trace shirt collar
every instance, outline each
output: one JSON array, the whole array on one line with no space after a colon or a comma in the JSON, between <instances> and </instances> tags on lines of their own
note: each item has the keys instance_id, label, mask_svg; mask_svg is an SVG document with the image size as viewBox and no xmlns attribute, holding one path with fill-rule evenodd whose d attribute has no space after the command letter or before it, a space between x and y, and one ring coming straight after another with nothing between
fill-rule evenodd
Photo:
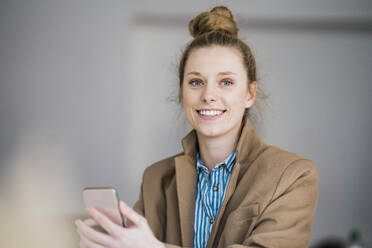
<instances>
[{"instance_id":1,"label":"shirt collar","mask_svg":"<svg viewBox=\"0 0 372 248\"><path fill-rule=\"evenodd\" d=\"M236 149L234 149L234 151L227 157L221 162L216 165L215 166L213 169L214 171L217 167L218 168L225 165L225 167L229 173L231 173L234 167L236 159ZM197 168L200 172L200 170L205 171L207 172L208 170L202 163L202 162L200 158L199 152L198 151L196 158L197 163Z\"/></svg>"}]
</instances>

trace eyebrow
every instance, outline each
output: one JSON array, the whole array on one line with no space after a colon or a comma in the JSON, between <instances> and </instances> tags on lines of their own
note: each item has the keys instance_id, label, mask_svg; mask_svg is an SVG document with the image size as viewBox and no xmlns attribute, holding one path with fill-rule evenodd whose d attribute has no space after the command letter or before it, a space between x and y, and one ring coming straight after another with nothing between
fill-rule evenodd
<instances>
[{"instance_id":1,"label":"eyebrow","mask_svg":"<svg viewBox=\"0 0 372 248\"><path fill-rule=\"evenodd\" d=\"M218 73L218 75L232 75L230 74L236 75L236 73L229 71L226 71ZM193 71L188 73L187 72L186 76L189 75L195 75L202 76L201 73Z\"/></svg>"}]
</instances>

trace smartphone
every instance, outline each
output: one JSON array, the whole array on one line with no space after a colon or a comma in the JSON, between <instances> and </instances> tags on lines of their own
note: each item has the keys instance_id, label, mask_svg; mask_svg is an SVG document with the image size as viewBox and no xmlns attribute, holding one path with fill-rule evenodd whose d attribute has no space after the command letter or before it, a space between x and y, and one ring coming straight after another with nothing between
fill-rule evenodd
<instances>
[{"instance_id":1,"label":"smartphone","mask_svg":"<svg viewBox=\"0 0 372 248\"><path fill-rule=\"evenodd\" d=\"M117 193L115 189L111 187L88 187L83 190L83 197L85 206L88 207L92 206L96 208L105 215L109 218L115 223L122 226L125 226L124 219L119 210L119 199Z\"/></svg>"}]
</instances>

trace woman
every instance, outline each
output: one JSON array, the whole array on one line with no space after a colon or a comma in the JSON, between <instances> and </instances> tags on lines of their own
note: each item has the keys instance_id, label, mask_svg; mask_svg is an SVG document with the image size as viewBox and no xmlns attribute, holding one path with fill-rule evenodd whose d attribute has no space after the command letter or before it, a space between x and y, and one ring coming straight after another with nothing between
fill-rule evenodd
<instances>
[{"instance_id":1,"label":"woman","mask_svg":"<svg viewBox=\"0 0 372 248\"><path fill-rule=\"evenodd\" d=\"M315 165L309 160L300 156L263 143L246 119L259 91L256 79L255 60L248 46L237 37L238 30L231 12L225 7L221 6L200 14L189 23L190 34L195 38L186 48L179 64L180 99L187 118L193 129L182 141L184 152L158 162L147 168L144 173L140 197L133 210L122 201L120 205L121 212L131 223L130 227L121 227L113 223L109 219L93 208L87 210L92 219L76 222L81 239L81 247L284 247L307 247L312 223L315 213L318 190L318 177ZM91 227L99 224L108 234L98 232Z\"/></svg>"}]
</instances>

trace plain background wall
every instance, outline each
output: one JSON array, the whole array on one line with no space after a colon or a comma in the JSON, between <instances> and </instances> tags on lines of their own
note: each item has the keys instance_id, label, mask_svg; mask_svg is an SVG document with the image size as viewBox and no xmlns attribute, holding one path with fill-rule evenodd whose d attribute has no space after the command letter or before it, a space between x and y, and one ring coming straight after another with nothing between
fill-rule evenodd
<instances>
[{"instance_id":1,"label":"plain background wall","mask_svg":"<svg viewBox=\"0 0 372 248\"><path fill-rule=\"evenodd\" d=\"M372 1L367 1L244 1L133 1L34 1L0 1L0 210L2 218L0 228L2 247L45 247L53 241L53 247L77 247L73 219L84 216L81 190L88 186L113 186L118 189L120 197L132 205L137 200L143 169L153 162L181 151L180 139L190 130L180 107L174 100L177 95L176 65L184 44L191 39L187 29L188 21L197 14L219 4L224 4L231 8L237 19L241 35L248 42L256 56L261 82L269 95L269 105L263 113L263 119L255 124L257 130L266 142L303 155L311 159L317 164L320 176L318 209L312 232L311 242L333 234L345 238L352 227L359 228L368 244L372 244L372 207L370 179L372 172L370 156L371 150L372 64Z\"/></svg>"}]
</instances>

